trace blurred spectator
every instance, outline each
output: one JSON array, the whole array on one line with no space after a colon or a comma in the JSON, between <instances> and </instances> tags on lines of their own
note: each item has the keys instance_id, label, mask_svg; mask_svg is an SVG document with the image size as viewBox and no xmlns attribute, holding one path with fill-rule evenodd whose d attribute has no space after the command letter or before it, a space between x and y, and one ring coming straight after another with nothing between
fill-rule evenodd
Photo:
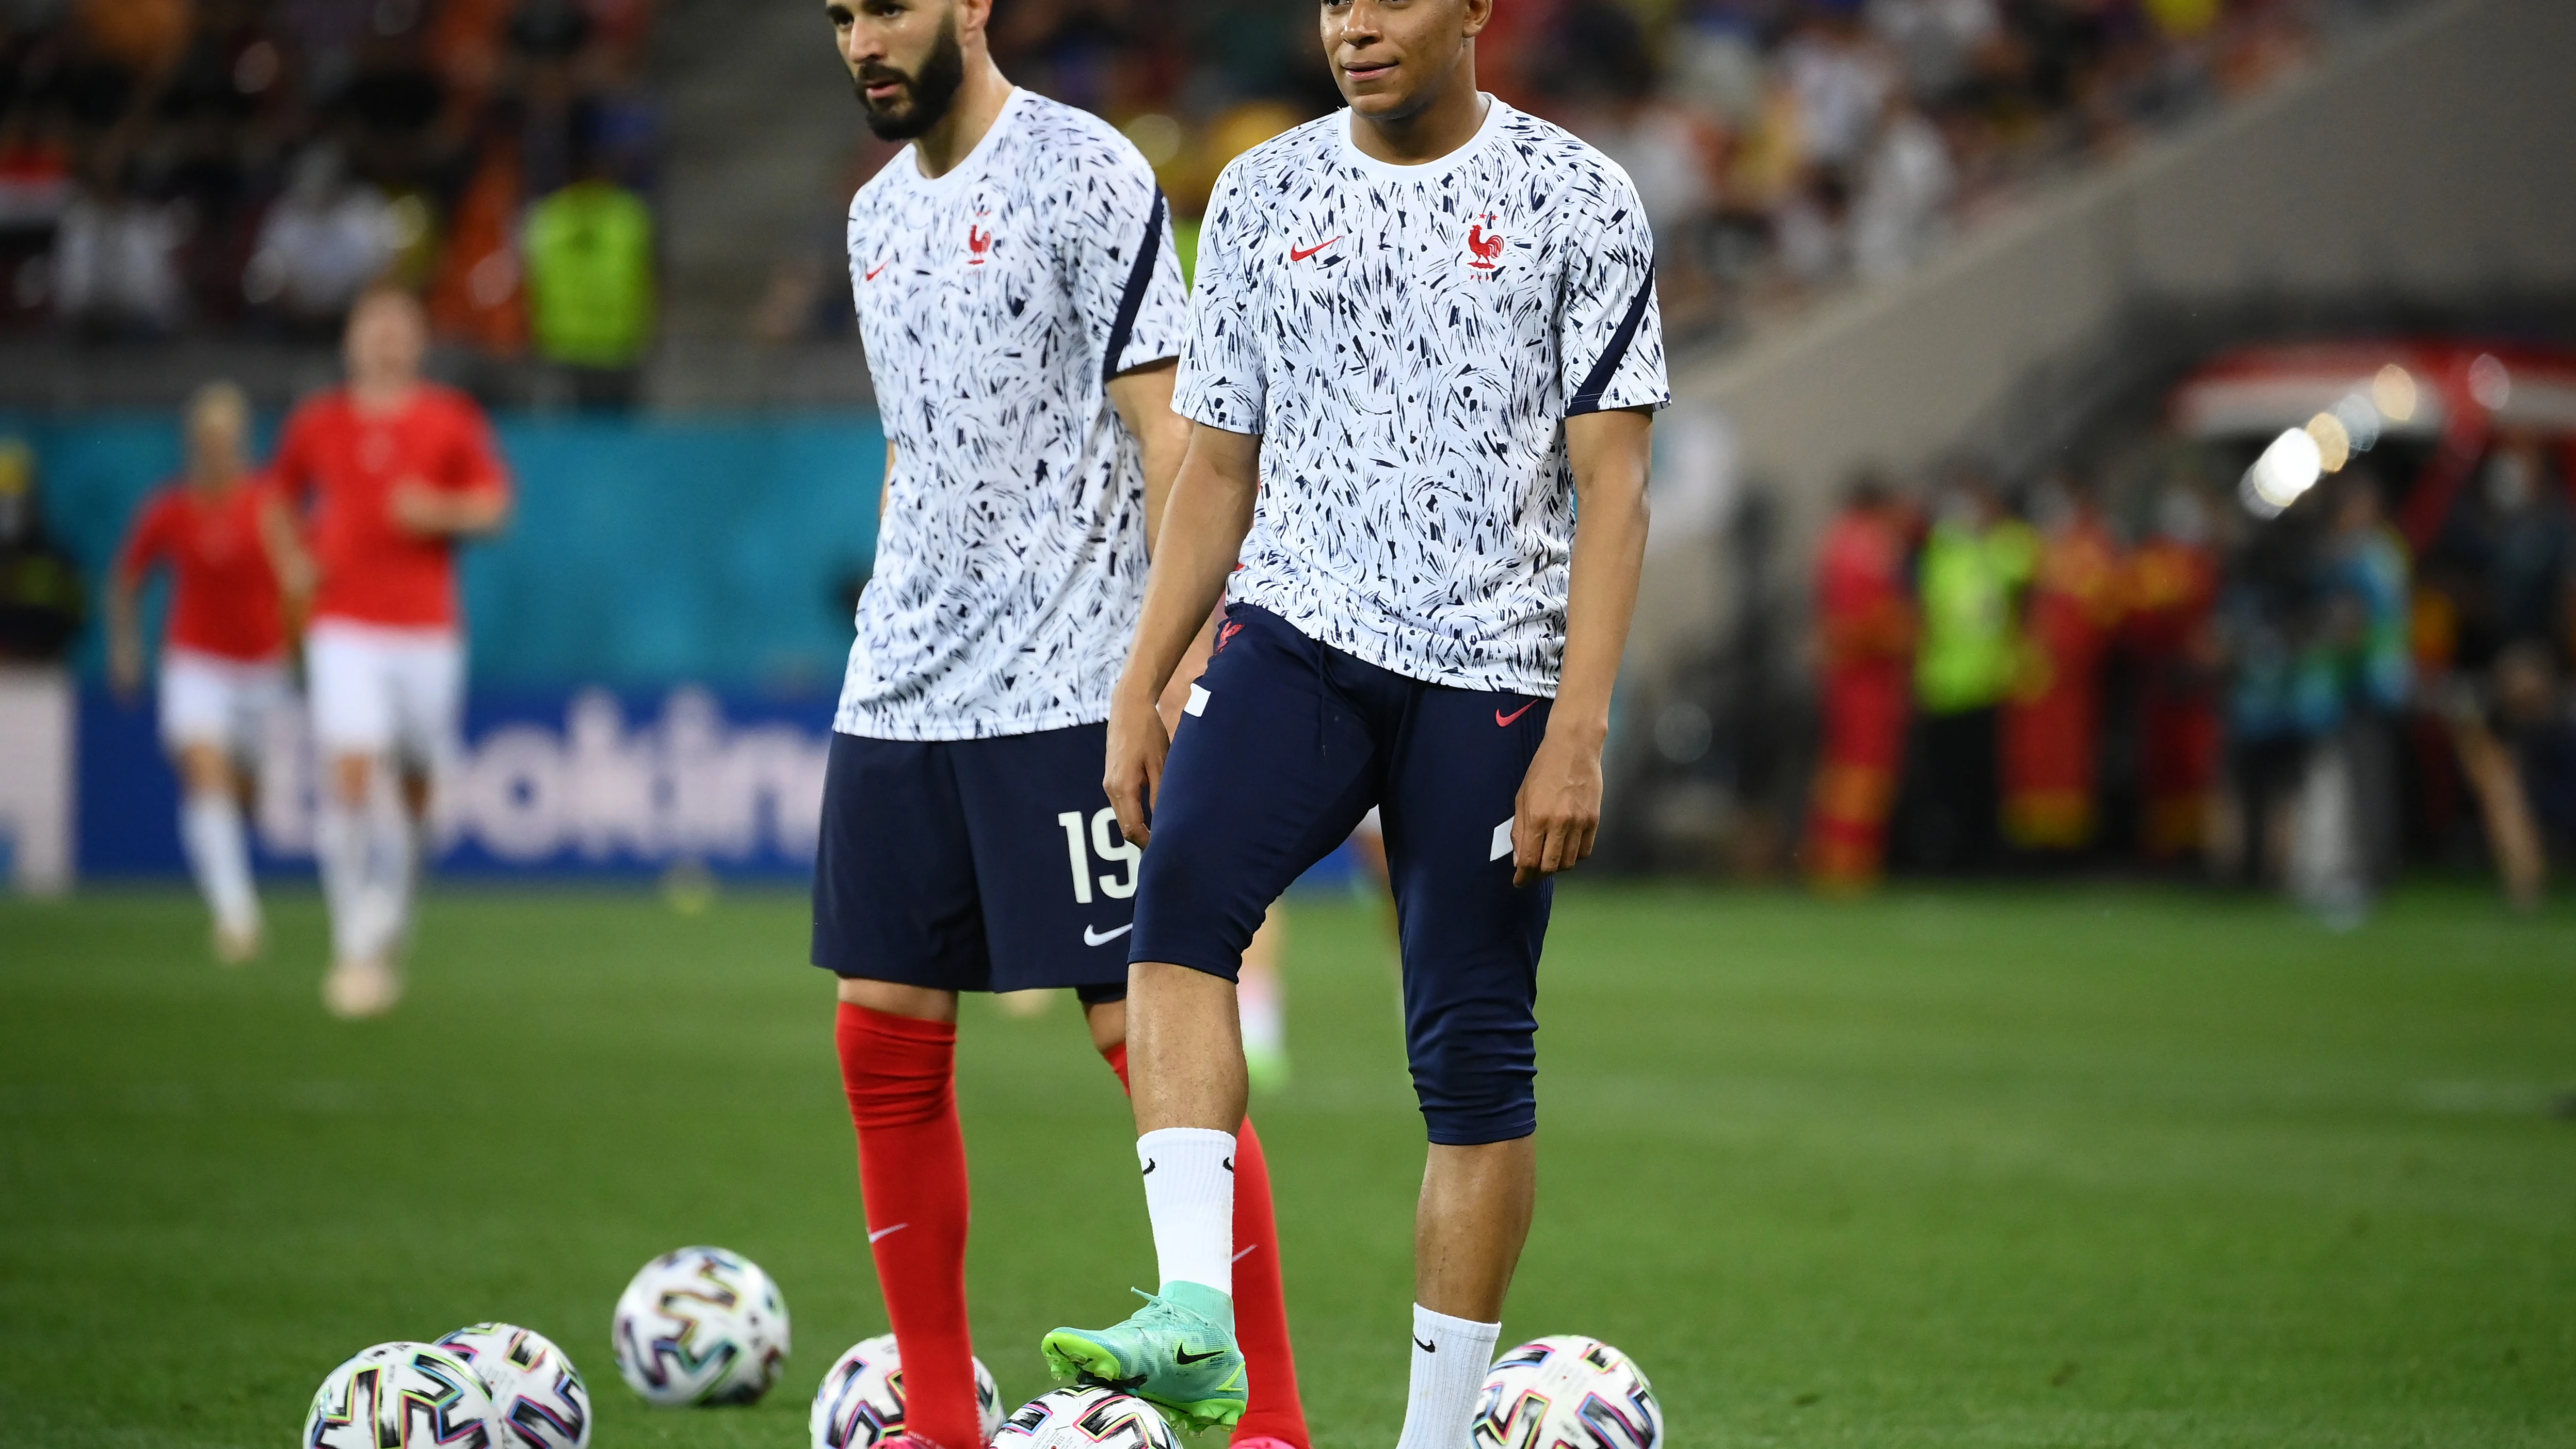
<instances>
[{"instance_id":1,"label":"blurred spectator","mask_svg":"<svg viewBox=\"0 0 2576 1449\"><path fill-rule=\"evenodd\" d=\"M654 225L644 199L609 178L595 146L585 156L582 178L544 198L530 211L523 242L532 333L538 355L563 370L578 407L632 407L636 397L639 368L651 339L656 300Z\"/></svg>"},{"instance_id":2,"label":"blurred spectator","mask_svg":"<svg viewBox=\"0 0 2576 1449\"><path fill-rule=\"evenodd\" d=\"M2510 646L2498 659L2495 672L2497 712L2500 731L2515 760L2531 814L2546 838L2565 850L2576 849L2576 692L2568 691L2564 673L2548 648L2531 641Z\"/></svg>"},{"instance_id":3,"label":"blurred spectator","mask_svg":"<svg viewBox=\"0 0 2576 1449\"><path fill-rule=\"evenodd\" d=\"M74 562L47 537L32 451L21 440L0 440L0 662L41 663L59 660L68 650L86 615L86 595Z\"/></svg>"},{"instance_id":4,"label":"blurred spectator","mask_svg":"<svg viewBox=\"0 0 2576 1449\"><path fill-rule=\"evenodd\" d=\"M2341 719L2334 746L2351 801L2345 823L2354 878L2333 888L2343 894L2329 905L2356 911L2396 878L2400 847L2399 714L2409 703L2413 687L2409 631L2410 565L2403 542L2386 521L2380 484L2368 471L2357 467L2347 470L2335 483L2334 518L2324 560L2326 624L2342 675Z\"/></svg>"},{"instance_id":5,"label":"blurred spectator","mask_svg":"<svg viewBox=\"0 0 2576 1449\"><path fill-rule=\"evenodd\" d=\"M1921 557L1919 591L1922 626L1914 673L1919 716L1901 816L1905 853L1915 864L1934 870L1972 869L1992 863L1999 845L1999 709L2013 683L2020 659L2020 601L2037 567L2040 542L2030 527L2005 513L1989 479L1975 469L1958 469L1945 487Z\"/></svg>"},{"instance_id":6,"label":"blurred spectator","mask_svg":"<svg viewBox=\"0 0 2576 1449\"><path fill-rule=\"evenodd\" d=\"M1888 819L1895 805L1912 703L1912 674L1917 618L1909 569L1914 519L1883 478L1866 473L1852 485L1842 510L1827 528L1818 556L1815 606L1821 646L1820 701L1823 733L1804 852L1809 879L1820 889L1849 892L1875 884L1883 869Z\"/></svg>"},{"instance_id":7,"label":"blurred spectator","mask_svg":"<svg viewBox=\"0 0 2576 1449\"><path fill-rule=\"evenodd\" d=\"M2104 663L2124 606L2119 550L2088 493L2060 479L2045 485L2037 511L2042 531L2038 565L2029 596L2026 642L2001 719L2003 833L2022 852L2070 852L2092 844L2097 826L2097 778L2102 736L2101 699Z\"/></svg>"},{"instance_id":8,"label":"blurred spectator","mask_svg":"<svg viewBox=\"0 0 2576 1449\"><path fill-rule=\"evenodd\" d=\"M387 200L374 186L348 178L338 149L318 144L297 157L290 185L269 210L260 227L256 247L243 278L244 296L255 306L273 310L296 330L316 335L335 329L358 295L385 273L395 258L397 241Z\"/></svg>"},{"instance_id":9,"label":"blurred spectator","mask_svg":"<svg viewBox=\"0 0 2576 1449\"><path fill-rule=\"evenodd\" d=\"M2197 488L2175 483L2158 498L2152 535L2128 557L2124 586L2124 640L2137 682L2138 791L2140 799L2140 849L2149 861L2171 861L2200 855L2207 848L2210 795L2218 783L2221 734L2215 695L2216 642L2211 624L2220 584L2220 561L2212 542L2208 503Z\"/></svg>"},{"instance_id":10,"label":"blurred spectator","mask_svg":"<svg viewBox=\"0 0 2576 1449\"><path fill-rule=\"evenodd\" d=\"M99 182L83 187L63 212L55 236L52 281L56 309L64 318L97 330L165 334L176 329L185 316L185 294L179 267L179 251L190 230L190 215L183 206L141 198L115 185Z\"/></svg>"},{"instance_id":11,"label":"blurred spectator","mask_svg":"<svg viewBox=\"0 0 2576 1449\"><path fill-rule=\"evenodd\" d=\"M1947 144L1939 129L1900 94L1893 95L1863 167L1851 214L1852 267L1864 279L1883 280L1904 274L1927 256L1943 234L1943 221L1957 183Z\"/></svg>"}]
</instances>

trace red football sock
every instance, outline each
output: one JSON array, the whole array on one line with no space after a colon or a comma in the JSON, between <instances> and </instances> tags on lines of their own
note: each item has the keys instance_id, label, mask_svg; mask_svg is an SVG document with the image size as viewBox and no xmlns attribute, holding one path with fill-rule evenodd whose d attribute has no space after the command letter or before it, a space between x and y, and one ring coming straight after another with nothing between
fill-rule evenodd
<instances>
[{"instance_id":1,"label":"red football sock","mask_svg":"<svg viewBox=\"0 0 2576 1449\"><path fill-rule=\"evenodd\" d=\"M947 1449L983 1449L964 1285L970 1190L953 1084L954 1025L891 1015L842 1002L835 1035L858 1142L860 1169L872 1254L902 1361L907 1429Z\"/></svg>"},{"instance_id":2,"label":"red football sock","mask_svg":"<svg viewBox=\"0 0 2576 1449\"><path fill-rule=\"evenodd\" d=\"M1250 1399L1245 1415L1232 1431L1231 1443L1257 1437L1275 1437L1301 1449L1310 1449L1310 1437L1300 1401L1285 1302L1266 1159L1251 1120L1247 1117L1237 1131L1233 1236L1237 1256L1233 1265L1237 1339L1246 1357ZM1128 1081L1127 1050L1123 1042L1102 1052L1124 1087Z\"/></svg>"}]
</instances>

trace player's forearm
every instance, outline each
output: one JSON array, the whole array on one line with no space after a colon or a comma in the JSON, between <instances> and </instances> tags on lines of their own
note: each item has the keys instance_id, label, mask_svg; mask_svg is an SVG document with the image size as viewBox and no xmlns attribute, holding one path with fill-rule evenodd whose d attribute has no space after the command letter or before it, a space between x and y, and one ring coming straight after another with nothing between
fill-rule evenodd
<instances>
[{"instance_id":1,"label":"player's forearm","mask_svg":"<svg viewBox=\"0 0 2576 1449\"><path fill-rule=\"evenodd\" d=\"M1570 564L1567 639L1557 699L1550 713L1549 733L1565 733L1597 747L1606 738L1610 700L1633 619L1648 529L1647 427L1642 414L1620 413L1576 420L1568 426L1578 484L1579 510Z\"/></svg>"},{"instance_id":2,"label":"player's forearm","mask_svg":"<svg viewBox=\"0 0 2576 1449\"><path fill-rule=\"evenodd\" d=\"M1258 471L1247 477L1210 456L1224 445L1205 445L1197 437L1176 475L1149 574L1146 596L1135 643L1119 688L1148 703L1157 698L1221 596L1252 522Z\"/></svg>"},{"instance_id":3,"label":"player's forearm","mask_svg":"<svg viewBox=\"0 0 2576 1449\"><path fill-rule=\"evenodd\" d=\"M431 521L433 531L456 537L470 537L496 532L506 524L511 510L510 495L500 488L487 488L443 497Z\"/></svg>"}]
</instances>

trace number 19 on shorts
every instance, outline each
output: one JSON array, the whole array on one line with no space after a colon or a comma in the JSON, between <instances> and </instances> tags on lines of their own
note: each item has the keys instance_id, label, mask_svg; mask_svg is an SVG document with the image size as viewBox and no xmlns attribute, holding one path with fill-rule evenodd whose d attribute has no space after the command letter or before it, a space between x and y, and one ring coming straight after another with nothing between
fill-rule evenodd
<instances>
[{"instance_id":1,"label":"number 19 on shorts","mask_svg":"<svg viewBox=\"0 0 2576 1449\"><path fill-rule=\"evenodd\" d=\"M1104 807L1089 818L1087 840L1084 815L1078 811L1061 812L1056 818L1065 835L1075 899L1082 905L1093 904L1095 880L1100 893L1117 900L1134 896L1142 854L1140 848L1124 839L1118 828L1114 810ZM1103 863L1117 863L1124 873L1093 875L1093 854Z\"/></svg>"}]
</instances>

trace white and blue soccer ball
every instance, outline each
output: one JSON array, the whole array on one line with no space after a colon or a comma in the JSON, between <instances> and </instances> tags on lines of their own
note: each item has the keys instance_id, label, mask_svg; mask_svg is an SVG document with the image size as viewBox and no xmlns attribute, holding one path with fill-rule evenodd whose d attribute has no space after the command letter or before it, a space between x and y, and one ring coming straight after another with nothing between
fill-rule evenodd
<instances>
[{"instance_id":1,"label":"white and blue soccer ball","mask_svg":"<svg viewBox=\"0 0 2576 1449\"><path fill-rule=\"evenodd\" d=\"M468 1363L444 1348L422 1342L396 1341L370 1347L335 1368L314 1395L299 1441L300 1449L377 1449L384 1445L436 1445L443 1449L502 1449L501 1425L485 1382Z\"/></svg>"},{"instance_id":2,"label":"white and blue soccer ball","mask_svg":"<svg viewBox=\"0 0 2576 1449\"><path fill-rule=\"evenodd\" d=\"M847 1350L825 1375L815 1395L809 1419L812 1449L872 1449L882 1441L904 1430L907 1403L896 1337L888 1333L864 1340ZM1002 1423L1002 1405L997 1384L981 1359L973 1360L981 1443L990 1443Z\"/></svg>"},{"instance_id":3,"label":"white and blue soccer ball","mask_svg":"<svg viewBox=\"0 0 2576 1449\"><path fill-rule=\"evenodd\" d=\"M1663 1416L1645 1374L1618 1349L1586 1336L1566 1335L1536 1339L1513 1348L1497 1359L1483 1387L1470 1432L1475 1449L1657 1449L1663 1437Z\"/></svg>"},{"instance_id":4,"label":"white and blue soccer ball","mask_svg":"<svg viewBox=\"0 0 2576 1449\"><path fill-rule=\"evenodd\" d=\"M1055 1390L1029 1402L1010 1416L992 1438L992 1449L1180 1449L1176 1434L1157 1409L1143 1400L1104 1385L1089 1384Z\"/></svg>"},{"instance_id":5,"label":"white and blue soccer ball","mask_svg":"<svg viewBox=\"0 0 2576 1449\"><path fill-rule=\"evenodd\" d=\"M619 1299L613 1323L613 1340L620 1375L646 1401L664 1407L746 1404L759 1400L779 1379L792 1344L789 1314L778 1287L757 1264L725 1249L699 1246L680 1249L655 1259L638 1272Z\"/></svg>"},{"instance_id":6,"label":"white and blue soccer ball","mask_svg":"<svg viewBox=\"0 0 2576 1449\"><path fill-rule=\"evenodd\" d=\"M592 1431L592 1409L586 1385L567 1355L542 1334L513 1324L487 1322L460 1329L441 1338L436 1345L469 1364L484 1381L492 1398L505 1449L588 1449Z\"/></svg>"}]
</instances>

